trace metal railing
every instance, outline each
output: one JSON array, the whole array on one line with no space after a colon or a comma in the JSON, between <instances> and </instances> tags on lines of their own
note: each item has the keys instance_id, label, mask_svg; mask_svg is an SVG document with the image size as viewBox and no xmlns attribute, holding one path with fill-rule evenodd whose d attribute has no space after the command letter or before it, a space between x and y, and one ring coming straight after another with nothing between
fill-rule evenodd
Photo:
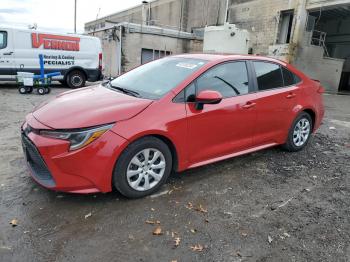
<instances>
[{"instance_id":1,"label":"metal railing","mask_svg":"<svg viewBox=\"0 0 350 262\"><path fill-rule=\"evenodd\" d=\"M311 41L311 45L319 46L323 48L326 56L328 57L330 56L328 50L327 51L326 41L327 33L322 31L314 30L312 36Z\"/></svg>"}]
</instances>

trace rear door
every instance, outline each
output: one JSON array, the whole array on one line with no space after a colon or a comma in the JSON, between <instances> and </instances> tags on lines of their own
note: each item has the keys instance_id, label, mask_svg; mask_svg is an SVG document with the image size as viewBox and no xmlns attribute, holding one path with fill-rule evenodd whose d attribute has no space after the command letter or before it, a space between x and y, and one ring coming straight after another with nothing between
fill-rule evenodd
<instances>
[{"instance_id":1,"label":"rear door","mask_svg":"<svg viewBox=\"0 0 350 262\"><path fill-rule=\"evenodd\" d=\"M266 61L252 61L251 64L255 72L256 76L257 95L256 99L257 119L254 138L254 144L255 146L278 143L284 143L288 133L288 131L293 120L293 110L300 96L300 90L292 73L282 66L278 64Z\"/></svg>"},{"instance_id":2,"label":"rear door","mask_svg":"<svg viewBox=\"0 0 350 262\"><path fill-rule=\"evenodd\" d=\"M4 30L0 29L0 80L11 80L15 79L15 75L14 77L15 72L14 57L13 38L13 34L12 30Z\"/></svg>"}]
</instances>

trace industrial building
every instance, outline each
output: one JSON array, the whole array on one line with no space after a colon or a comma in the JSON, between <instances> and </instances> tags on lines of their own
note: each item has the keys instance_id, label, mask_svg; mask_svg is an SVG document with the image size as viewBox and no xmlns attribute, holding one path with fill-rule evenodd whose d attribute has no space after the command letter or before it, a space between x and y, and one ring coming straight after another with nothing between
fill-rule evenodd
<instances>
[{"instance_id":1,"label":"industrial building","mask_svg":"<svg viewBox=\"0 0 350 262\"><path fill-rule=\"evenodd\" d=\"M148 2L144 1L135 7L86 23L85 28L86 33L98 36L102 39L105 65L105 75L114 76L140 64L166 55L187 52L203 52L203 41L206 29L221 25L224 45L233 47L232 50L237 50L238 43L242 44L241 34L236 34L237 29L248 33L246 39L249 53L272 56L284 60L293 64L312 78L319 80L331 92L343 92L350 91L350 0L179 0L157 0ZM228 45L225 26L226 22L232 25L229 32L232 39Z\"/></svg>"}]
</instances>

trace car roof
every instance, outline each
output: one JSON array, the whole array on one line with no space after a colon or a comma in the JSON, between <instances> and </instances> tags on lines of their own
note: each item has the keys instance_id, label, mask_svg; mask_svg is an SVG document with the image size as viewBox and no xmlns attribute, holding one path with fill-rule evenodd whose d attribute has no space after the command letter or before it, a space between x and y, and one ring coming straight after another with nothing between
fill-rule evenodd
<instances>
[{"instance_id":1,"label":"car roof","mask_svg":"<svg viewBox=\"0 0 350 262\"><path fill-rule=\"evenodd\" d=\"M174 57L188 58L205 60L213 62L218 62L228 60L258 60L274 62L286 65L287 63L283 61L273 58L264 56L256 55L250 55L230 54L218 54L200 53L196 53L194 54L188 54L174 55Z\"/></svg>"}]
</instances>

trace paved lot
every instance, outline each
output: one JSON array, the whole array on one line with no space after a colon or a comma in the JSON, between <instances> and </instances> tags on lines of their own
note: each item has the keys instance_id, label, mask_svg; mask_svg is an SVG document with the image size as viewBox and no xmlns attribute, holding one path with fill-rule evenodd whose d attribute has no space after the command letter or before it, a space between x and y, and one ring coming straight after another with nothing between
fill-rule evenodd
<instances>
[{"instance_id":1,"label":"paved lot","mask_svg":"<svg viewBox=\"0 0 350 262\"><path fill-rule=\"evenodd\" d=\"M0 261L179 261L350 261L350 119L350 96L326 95L327 115L322 127L305 150L299 153L286 153L277 148L270 149L204 167L173 175L169 183L161 189L162 194L138 200L126 200L117 193L89 195L74 195L52 192L37 186L28 175L23 158L20 143L19 127L25 116L35 105L46 99L66 90L58 85L49 96L19 95L14 85L0 84ZM152 235L155 225L146 224L146 220L159 221L164 234L160 236ZM13 227L8 222L16 218L19 226ZM204 247L202 251L190 250L195 245ZM180 238L179 246L175 247L176 237Z\"/></svg>"}]
</instances>

